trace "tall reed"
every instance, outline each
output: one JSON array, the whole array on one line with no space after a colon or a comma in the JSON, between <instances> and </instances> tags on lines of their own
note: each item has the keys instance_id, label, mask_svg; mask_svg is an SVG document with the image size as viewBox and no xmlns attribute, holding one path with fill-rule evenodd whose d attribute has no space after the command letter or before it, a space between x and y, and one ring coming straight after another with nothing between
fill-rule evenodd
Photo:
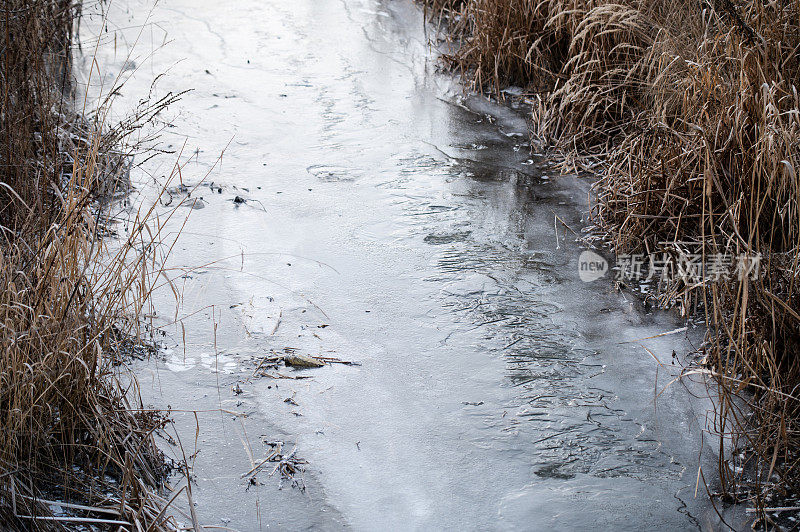
<instances>
[{"instance_id":1,"label":"tall reed","mask_svg":"<svg viewBox=\"0 0 800 532\"><path fill-rule=\"evenodd\" d=\"M104 207L103 196L124 178L127 159L116 147L125 134L108 134L100 113L95 120L76 113L70 80L73 27L80 5L70 0L5 0L0 11L0 213L0 522L3 528L24 530L84 526L136 530L171 530L177 527L157 492L167 473L153 436L166 422L162 416L143 410L133 380L126 378L123 386L116 356L136 343L135 330L157 273L149 212L133 213L120 246L101 237L114 228ZM54 515L55 506L65 511Z\"/></svg>"},{"instance_id":2,"label":"tall reed","mask_svg":"<svg viewBox=\"0 0 800 532\"><path fill-rule=\"evenodd\" d=\"M800 401L800 291L798 284L800 273L800 103L796 86L800 78L800 4L790 0L763 2L658 0L428 0L427 7L445 20L459 47L445 59L466 74L480 88L522 85L534 101L533 132L558 154L570 168L590 167L599 174L594 220L618 253L633 252L736 257L761 257L759 277L704 278L694 283L678 276L661 279L656 295L663 306L678 306L683 313L705 317L708 328L703 370L714 378L718 402L714 430L729 437L720 440L720 474L723 493L737 497L745 491L760 504L767 490L796 491L800 486ZM740 449L749 452L744 462L738 459Z\"/></svg>"}]
</instances>

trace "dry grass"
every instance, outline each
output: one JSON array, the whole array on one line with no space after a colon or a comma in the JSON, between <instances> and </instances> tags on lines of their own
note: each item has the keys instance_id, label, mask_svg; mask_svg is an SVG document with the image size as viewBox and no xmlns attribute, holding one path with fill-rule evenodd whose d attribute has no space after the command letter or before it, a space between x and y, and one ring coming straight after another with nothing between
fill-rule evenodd
<instances>
[{"instance_id":1,"label":"dry grass","mask_svg":"<svg viewBox=\"0 0 800 532\"><path fill-rule=\"evenodd\" d=\"M706 280L696 283L662 278L657 295L664 306L678 305L685 314L705 315L709 328L705 352L706 368L716 377L718 398L717 431L730 436L731 448L750 450L747 462L732 464L723 449L720 472L724 493L739 495L745 489L760 505L764 491L775 488L795 493L800 486L798 446L800 435L800 359L797 354L800 337L800 188L797 171L800 166L800 102L796 87L800 74L800 3L787 0L756 2L718 0L711 2L648 0L434 0L427 4L444 18L459 42L458 51L446 58L482 88L515 84L525 86L534 97L534 132L575 166L590 162L598 173L596 221L617 252L666 252L672 254L762 254L761 279ZM734 466L744 466L745 476L733 474Z\"/></svg>"},{"instance_id":2,"label":"dry grass","mask_svg":"<svg viewBox=\"0 0 800 532\"><path fill-rule=\"evenodd\" d=\"M127 224L127 239L113 249L100 237L111 228L102 198L124 178L127 158L116 149L126 132L106 132L101 113L89 121L74 113L70 82L70 57L77 6L70 0L7 0L0 10L0 57L0 120L0 358L0 521L5 529L55 529L80 526L135 530L175 530L176 524L164 510L169 504L156 493L166 475L165 465L152 435L166 423L160 415L143 412L133 380L123 387L114 357L123 346L130 346L143 308L152 290L156 268L150 212L137 212ZM51 501L56 501L66 512L54 516Z\"/></svg>"}]
</instances>

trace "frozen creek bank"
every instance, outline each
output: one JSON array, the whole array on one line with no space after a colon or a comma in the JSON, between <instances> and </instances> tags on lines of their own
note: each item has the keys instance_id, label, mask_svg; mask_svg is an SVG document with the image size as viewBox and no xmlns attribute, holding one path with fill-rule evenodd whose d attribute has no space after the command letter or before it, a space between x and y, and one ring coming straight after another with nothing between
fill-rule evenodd
<instances>
[{"instance_id":1,"label":"frozen creek bank","mask_svg":"<svg viewBox=\"0 0 800 532\"><path fill-rule=\"evenodd\" d=\"M554 178L545 161L529 160L525 118L476 97L466 97L451 76L437 73L418 8L406 1L326 0L216 2L165 0L156 5L132 0L113 3L107 16L116 46L103 46L99 60L103 80L126 68L132 75L115 107L120 116L133 107L160 73L155 93L194 88L174 108L161 142L183 150L183 178L190 187L209 172L168 266L188 268L176 283L183 293L176 326L174 298L167 288L157 295L155 324L168 332L163 359L141 363L137 370L143 392L152 405L173 407L186 456L193 455L196 509L202 522L244 530L263 528L445 529L717 529L718 518L702 494L694 498L700 440L707 407L679 384L668 387L654 406L653 398L671 379L642 346L666 363L692 346L681 334L635 342L682 326L670 316L645 314L605 281L581 283L576 272L580 248L553 223L555 215L578 229L588 208L589 183L572 177ZM361 366L334 365L302 372L313 378L297 380L252 377L262 357L287 346L301 353L359 361ZM308 462L303 491L262 472L255 486L240 477L270 449L261 440L280 440ZM174 162L166 155L145 164L135 177L142 201L152 197ZM184 222L174 217L165 228L175 234ZM705 469L713 472L713 451L705 449ZM198 409L199 435L195 442L195 414ZM223 161L211 170L223 148Z\"/></svg>"}]
</instances>

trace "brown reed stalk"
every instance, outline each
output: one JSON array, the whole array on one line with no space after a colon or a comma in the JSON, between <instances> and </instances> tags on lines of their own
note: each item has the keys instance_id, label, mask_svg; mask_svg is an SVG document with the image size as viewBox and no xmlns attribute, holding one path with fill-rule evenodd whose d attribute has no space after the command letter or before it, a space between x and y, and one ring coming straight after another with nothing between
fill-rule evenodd
<instances>
[{"instance_id":1,"label":"brown reed stalk","mask_svg":"<svg viewBox=\"0 0 800 532\"><path fill-rule=\"evenodd\" d=\"M541 96L534 108L534 133L572 168L597 163L595 222L617 252L697 253L703 255L761 255L760 278L707 279L697 284L676 278L662 279L655 295L664 307L677 306L684 313L704 317L709 328L703 357L717 397L715 430L730 439L720 439L720 474L723 493L737 497L745 491L760 505L766 492L793 493L800 487L800 359L797 355L800 339L800 188L797 169L800 165L800 103L796 86L800 80L800 7L796 1L747 2L740 0L692 1L684 0L431 0L426 3L432 13L444 18L459 48L445 59L469 76L476 87L495 89L513 83Z\"/></svg>"},{"instance_id":2,"label":"brown reed stalk","mask_svg":"<svg viewBox=\"0 0 800 532\"><path fill-rule=\"evenodd\" d=\"M178 526L165 510L168 502L157 494L167 472L153 435L167 423L162 415L143 410L134 382L117 364L118 353L136 343L136 328L154 285L158 228L151 228L149 211L136 212L128 224L127 238L118 245L101 237L112 228L103 198L124 180L127 158L121 148L127 131L104 129L101 112L95 120L76 114L70 79L73 26L80 5L70 0L4 0L0 13L0 275L0 521L3 529L44 530L81 526L135 530L174 530ZM67 510L67 515L52 515L54 503ZM150 107L152 112L169 102L169 98Z\"/></svg>"}]
</instances>

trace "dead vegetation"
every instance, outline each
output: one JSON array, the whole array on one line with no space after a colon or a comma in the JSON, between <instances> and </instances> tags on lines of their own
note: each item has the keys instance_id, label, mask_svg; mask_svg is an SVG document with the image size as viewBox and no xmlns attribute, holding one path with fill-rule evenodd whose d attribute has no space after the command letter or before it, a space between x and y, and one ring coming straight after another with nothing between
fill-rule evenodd
<instances>
[{"instance_id":1,"label":"dead vegetation","mask_svg":"<svg viewBox=\"0 0 800 532\"><path fill-rule=\"evenodd\" d=\"M266 457L257 462L251 461L252 468L239 477L243 479L247 477L249 485L259 485L257 474L269 468L268 476L272 477L276 472L280 472L281 486L287 481L291 487L305 491L305 483L303 477L307 461L296 456L297 450L296 445L288 453L284 451L285 442L269 440L262 438L262 443L268 448Z\"/></svg>"},{"instance_id":2,"label":"dead vegetation","mask_svg":"<svg viewBox=\"0 0 800 532\"><path fill-rule=\"evenodd\" d=\"M102 111L88 119L75 109L70 82L74 27L80 4L67 0L6 0L0 12L0 97L0 311L0 519L4 529L41 530L81 527L133 530L173 530L178 526L166 511L169 501L156 494L168 471L153 436L167 422L161 415L142 409L134 381L123 386L114 358L120 346L135 338L140 315L153 287L155 266L154 235L147 211L133 212L122 243L112 246L100 237L112 229L103 200L125 180L129 159L121 148L126 130L107 128Z\"/></svg>"},{"instance_id":3,"label":"dead vegetation","mask_svg":"<svg viewBox=\"0 0 800 532\"><path fill-rule=\"evenodd\" d=\"M758 278L703 279L692 283L678 277L662 278L656 294L663 307L678 306L683 313L705 317L709 330L704 350L705 369L715 377L717 394L716 431L731 438L721 440L720 476L723 494L736 497L747 495L762 507L765 492L795 493L800 486L798 439L800 435L800 357L796 356L800 339L800 188L797 171L800 160L800 102L796 86L800 76L800 4L793 1L746 2L735 0L694 1L634 0L428 0L427 8L442 19L459 46L445 59L482 89L496 90L509 83L525 87L534 105L534 135L563 156L566 169L590 168L599 175L595 221L617 253L667 253L677 257L695 253L705 258L719 254L761 256L761 274ZM741 449L750 453L738 458Z\"/></svg>"},{"instance_id":4,"label":"dead vegetation","mask_svg":"<svg viewBox=\"0 0 800 532\"><path fill-rule=\"evenodd\" d=\"M311 375L296 374L288 375L281 373L280 370L284 368L292 368L296 370L300 370L323 367L326 365L339 364L351 366L360 366L358 362L343 360L335 357L317 356L308 355L300 353L295 349L290 347L285 347L282 353L272 350L269 355L260 358L259 362L253 372L251 377L267 377L277 379L293 379L297 380L302 379L311 378Z\"/></svg>"}]
</instances>

